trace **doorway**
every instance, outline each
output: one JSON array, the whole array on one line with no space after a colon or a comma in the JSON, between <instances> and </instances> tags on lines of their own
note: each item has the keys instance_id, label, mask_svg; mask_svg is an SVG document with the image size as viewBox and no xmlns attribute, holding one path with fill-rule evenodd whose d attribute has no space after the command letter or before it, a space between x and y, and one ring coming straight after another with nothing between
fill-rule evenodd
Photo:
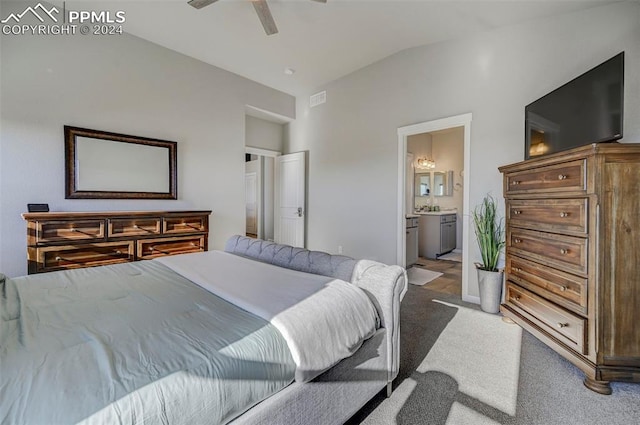
<instances>
[{"instance_id":1,"label":"doorway","mask_svg":"<svg viewBox=\"0 0 640 425\"><path fill-rule=\"evenodd\" d=\"M245 147L245 203L246 227L245 232L246 236L270 241L274 241L274 193L275 181L274 172L275 158L281 155L281 152L251 147Z\"/></svg>"},{"instance_id":2,"label":"doorway","mask_svg":"<svg viewBox=\"0 0 640 425\"><path fill-rule=\"evenodd\" d=\"M462 211L457 211L460 222L459 227L462 235L461 240L462 245L461 300L478 303L477 297L468 295L468 277L470 264L469 257L469 233L468 235L470 210L469 201L469 189L470 142L472 113L461 115L425 122L398 128L398 191L397 214L397 263L403 267L407 265L406 229L407 214L413 214L416 203L410 203L411 199L407 199L413 191L409 190L407 180L410 165L407 160L409 137L429 133L444 133L458 127L462 127L463 141L463 168L458 172L457 179L451 174L445 174L442 178L453 177L452 182L454 188L457 181L460 185L456 188L462 192ZM435 180L435 176L431 173L429 181L431 185L437 184L438 186L446 184ZM433 154L431 158L424 158L424 166L431 165L427 160L434 160ZM416 162L424 157L415 158Z\"/></svg>"}]
</instances>

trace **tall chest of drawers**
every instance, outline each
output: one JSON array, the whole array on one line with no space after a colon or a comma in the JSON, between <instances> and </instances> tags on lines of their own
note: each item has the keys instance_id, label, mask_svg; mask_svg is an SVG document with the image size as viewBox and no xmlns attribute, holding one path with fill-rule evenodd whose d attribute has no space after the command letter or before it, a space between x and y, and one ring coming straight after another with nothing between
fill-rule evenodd
<instances>
[{"instance_id":1,"label":"tall chest of drawers","mask_svg":"<svg viewBox=\"0 0 640 425\"><path fill-rule=\"evenodd\" d=\"M204 251L208 250L209 216L212 211L129 211L127 212L76 212L26 213L22 215L27 223L27 257L29 274L76 268L90 267L156 258L161 256Z\"/></svg>"},{"instance_id":2,"label":"tall chest of drawers","mask_svg":"<svg viewBox=\"0 0 640 425\"><path fill-rule=\"evenodd\" d=\"M506 293L500 311L584 371L586 387L603 394L611 394L610 381L640 382L640 144L605 143L590 145L501 167L500 171L504 174L504 193L506 205Z\"/></svg>"}]
</instances>

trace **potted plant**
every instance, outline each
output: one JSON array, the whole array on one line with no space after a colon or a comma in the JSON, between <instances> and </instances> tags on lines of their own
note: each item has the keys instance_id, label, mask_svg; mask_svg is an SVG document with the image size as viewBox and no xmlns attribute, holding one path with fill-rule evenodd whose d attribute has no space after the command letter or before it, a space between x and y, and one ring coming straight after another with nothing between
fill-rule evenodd
<instances>
[{"instance_id":1,"label":"potted plant","mask_svg":"<svg viewBox=\"0 0 640 425\"><path fill-rule=\"evenodd\" d=\"M482 258L482 263L475 263L478 275L480 301L482 310L491 313L498 313L502 294L503 276L503 271L497 268L500 255L505 245L505 233L503 219L498 219L496 201L488 194L479 205L472 211L474 228Z\"/></svg>"}]
</instances>

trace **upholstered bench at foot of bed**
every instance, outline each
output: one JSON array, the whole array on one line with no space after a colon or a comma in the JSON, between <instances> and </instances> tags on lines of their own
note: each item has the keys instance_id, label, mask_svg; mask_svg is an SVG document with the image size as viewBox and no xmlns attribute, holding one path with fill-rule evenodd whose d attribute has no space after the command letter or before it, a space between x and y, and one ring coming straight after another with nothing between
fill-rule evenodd
<instances>
[{"instance_id":1,"label":"upholstered bench at foot of bed","mask_svg":"<svg viewBox=\"0 0 640 425\"><path fill-rule=\"evenodd\" d=\"M309 273L332 277L349 282L352 278L354 268L357 261L350 257L339 255L334 255L319 251L311 251L303 248L299 248L267 241L236 235L228 239L224 251L281 267Z\"/></svg>"},{"instance_id":2,"label":"upholstered bench at foot of bed","mask_svg":"<svg viewBox=\"0 0 640 425\"><path fill-rule=\"evenodd\" d=\"M319 251L314 251L237 235L230 238L225 245L225 251L231 253L282 267L305 272L333 277L350 282L361 288L369 297L377 310L381 321L381 327L386 329L385 344L385 367L387 374L387 395L390 395L391 383L398 374L400 333L399 327L400 315L400 303L407 290L408 282L405 270L400 266L384 264L368 260L358 260L342 255L334 255Z\"/></svg>"}]
</instances>

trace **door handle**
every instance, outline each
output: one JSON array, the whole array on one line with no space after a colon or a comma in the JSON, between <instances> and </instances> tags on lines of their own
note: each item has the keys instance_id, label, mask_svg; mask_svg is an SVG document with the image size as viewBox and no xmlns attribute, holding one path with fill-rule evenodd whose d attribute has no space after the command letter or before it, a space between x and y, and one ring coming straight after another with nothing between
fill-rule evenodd
<instances>
[{"instance_id":1,"label":"door handle","mask_svg":"<svg viewBox=\"0 0 640 425\"><path fill-rule=\"evenodd\" d=\"M297 209L297 213L298 217L302 217L303 215L303 211L302 207L298 207Z\"/></svg>"}]
</instances>

